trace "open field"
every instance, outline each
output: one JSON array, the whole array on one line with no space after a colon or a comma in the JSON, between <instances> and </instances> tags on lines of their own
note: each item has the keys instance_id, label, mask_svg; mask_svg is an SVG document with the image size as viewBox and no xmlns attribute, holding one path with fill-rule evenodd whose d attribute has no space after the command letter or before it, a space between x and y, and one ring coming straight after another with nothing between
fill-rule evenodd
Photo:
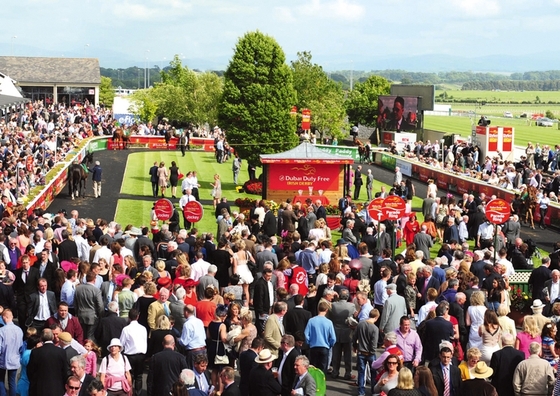
<instances>
[{"instance_id":1,"label":"open field","mask_svg":"<svg viewBox=\"0 0 560 396\"><path fill-rule=\"evenodd\" d=\"M514 144L520 146L526 146L529 141L534 143L538 142L542 145L546 144L552 147L560 143L560 132L557 128L558 123L553 128L538 127L534 125L527 125L527 119L518 119L489 117L492 121L492 125L503 126L513 126L515 130ZM424 123L424 128L427 129L468 136L471 134L471 126L473 121L470 117L454 116L425 116ZM478 115L474 120L475 124L480 116Z\"/></svg>"},{"instance_id":2,"label":"open field","mask_svg":"<svg viewBox=\"0 0 560 396\"><path fill-rule=\"evenodd\" d=\"M539 97L540 101L546 103L550 101L556 102L560 102L560 92L556 91L501 91L467 90L436 90L435 95L437 98L441 93L446 92L449 97L453 97L453 99L468 100L491 101L507 102L511 101L518 102L536 102L536 98Z\"/></svg>"}]
</instances>

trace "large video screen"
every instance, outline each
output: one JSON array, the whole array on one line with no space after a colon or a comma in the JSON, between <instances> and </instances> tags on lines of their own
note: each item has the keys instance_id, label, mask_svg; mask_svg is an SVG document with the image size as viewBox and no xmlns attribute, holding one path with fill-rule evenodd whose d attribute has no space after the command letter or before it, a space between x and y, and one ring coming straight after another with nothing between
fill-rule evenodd
<instances>
[{"instance_id":1,"label":"large video screen","mask_svg":"<svg viewBox=\"0 0 560 396\"><path fill-rule=\"evenodd\" d=\"M400 131L412 132L421 127L421 123L419 119L418 104L418 97L404 96L378 96L378 112L377 125L381 130L402 132Z\"/></svg>"}]
</instances>

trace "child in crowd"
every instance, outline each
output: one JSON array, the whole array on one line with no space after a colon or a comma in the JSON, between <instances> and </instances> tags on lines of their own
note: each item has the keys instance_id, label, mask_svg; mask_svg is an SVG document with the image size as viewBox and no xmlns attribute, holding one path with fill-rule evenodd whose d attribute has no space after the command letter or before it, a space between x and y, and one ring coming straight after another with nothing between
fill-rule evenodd
<instances>
[{"instance_id":1,"label":"child in crowd","mask_svg":"<svg viewBox=\"0 0 560 396\"><path fill-rule=\"evenodd\" d=\"M84 348L88 351L84 356L86 360L86 367L85 369L86 373L96 377L97 373L97 360L101 355L101 351L99 347L90 339L86 339L84 343Z\"/></svg>"}]
</instances>

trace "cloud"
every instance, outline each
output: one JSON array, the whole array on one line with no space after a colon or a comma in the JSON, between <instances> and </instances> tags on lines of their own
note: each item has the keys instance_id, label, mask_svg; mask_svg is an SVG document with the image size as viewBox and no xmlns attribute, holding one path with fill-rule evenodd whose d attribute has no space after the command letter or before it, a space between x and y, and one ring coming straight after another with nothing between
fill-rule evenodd
<instances>
[{"instance_id":1,"label":"cloud","mask_svg":"<svg viewBox=\"0 0 560 396\"><path fill-rule=\"evenodd\" d=\"M365 13L365 8L361 5L354 1L346 0L333 0L329 1L319 0L311 0L296 7L276 7L275 10L277 19L284 22L293 23L298 22L298 17L307 19L311 17L317 20L328 20L332 19L350 21L355 21L361 19Z\"/></svg>"},{"instance_id":2,"label":"cloud","mask_svg":"<svg viewBox=\"0 0 560 396\"><path fill-rule=\"evenodd\" d=\"M468 16L472 16L487 17L492 16L499 15L501 11L499 0L452 0L451 3L453 6L457 8Z\"/></svg>"},{"instance_id":3,"label":"cloud","mask_svg":"<svg viewBox=\"0 0 560 396\"><path fill-rule=\"evenodd\" d=\"M125 15L127 19L143 21L150 21L167 19L171 16L174 18L188 14L192 8L192 4L189 2L178 0L163 0L153 1L153 0L142 2L126 0L125 1L113 3L106 3L106 5L115 15Z\"/></svg>"}]
</instances>

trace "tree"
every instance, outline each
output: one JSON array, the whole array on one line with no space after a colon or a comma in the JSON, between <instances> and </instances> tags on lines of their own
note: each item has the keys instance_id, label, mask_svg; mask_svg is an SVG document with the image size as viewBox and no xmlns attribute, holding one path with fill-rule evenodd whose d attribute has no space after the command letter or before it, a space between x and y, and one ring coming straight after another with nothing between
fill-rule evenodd
<instances>
[{"instance_id":1,"label":"tree","mask_svg":"<svg viewBox=\"0 0 560 396\"><path fill-rule=\"evenodd\" d=\"M312 55L308 52L298 52L298 60L290 62L293 75L294 87L297 93L297 101L295 104L299 109L308 108L311 112L311 120L312 128L329 134L340 139L343 134L343 129L345 121L344 94L340 83L337 83L330 79L320 66L311 62Z\"/></svg>"},{"instance_id":2,"label":"tree","mask_svg":"<svg viewBox=\"0 0 560 396\"><path fill-rule=\"evenodd\" d=\"M365 82L357 83L354 88L349 94L348 98L345 104L347 113L351 124L359 124L367 126L375 126L377 117L378 99L379 95L388 95L390 92L390 85L389 81L382 77L371 75Z\"/></svg>"},{"instance_id":3,"label":"tree","mask_svg":"<svg viewBox=\"0 0 560 396\"><path fill-rule=\"evenodd\" d=\"M158 110L158 106L156 101L154 95L153 89L147 89L143 90L139 90L134 92L130 97L133 104L130 109L131 112L136 115L140 118L142 122L148 122L153 121L156 115Z\"/></svg>"},{"instance_id":4,"label":"tree","mask_svg":"<svg viewBox=\"0 0 560 396\"><path fill-rule=\"evenodd\" d=\"M219 124L227 130L228 142L232 145L242 158L255 165L261 164L259 155L281 152L293 148L297 143L295 120L290 115L290 111L296 100L296 94L293 85L292 75L289 68L285 63L285 56L283 50L273 38L257 31L248 33L238 41L234 54L224 75L224 87L218 114Z\"/></svg>"},{"instance_id":5,"label":"tree","mask_svg":"<svg viewBox=\"0 0 560 396\"><path fill-rule=\"evenodd\" d=\"M115 93L111 78L102 76L101 79L99 94L99 101L108 107L112 106L114 101Z\"/></svg>"}]
</instances>

